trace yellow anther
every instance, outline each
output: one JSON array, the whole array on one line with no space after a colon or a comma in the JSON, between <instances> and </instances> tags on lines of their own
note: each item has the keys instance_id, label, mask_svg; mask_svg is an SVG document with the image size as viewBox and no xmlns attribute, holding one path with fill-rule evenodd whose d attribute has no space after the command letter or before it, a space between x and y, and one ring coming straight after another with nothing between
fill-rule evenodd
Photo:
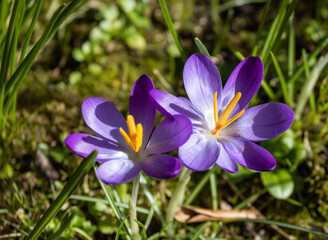
<instances>
[{"instance_id":1,"label":"yellow anther","mask_svg":"<svg viewBox=\"0 0 328 240\"><path fill-rule=\"evenodd\" d=\"M218 118L217 113L217 92L215 92L214 95L214 115L216 126L214 130L213 134L215 134L220 130L239 118L239 117L243 115L245 111L245 109L244 109L232 118L231 119L227 121L231 113L237 104L241 97L241 93L239 92L238 91L232 100L231 100L221 115L219 119L216 118Z\"/></svg>"},{"instance_id":2,"label":"yellow anther","mask_svg":"<svg viewBox=\"0 0 328 240\"><path fill-rule=\"evenodd\" d=\"M240 112L235 116L224 124L222 127L223 128L227 126L231 123L238 119L238 118L244 114L245 110L244 108L241 112Z\"/></svg>"},{"instance_id":3,"label":"yellow anther","mask_svg":"<svg viewBox=\"0 0 328 240\"><path fill-rule=\"evenodd\" d=\"M141 123L137 124L137 126L136 127L135 121L132 115L128 115L127 118L127 123L129 134L129 136L121 127L119 130L124 139L133 150L137 153L140 149L142 145L143 133L143 128Z\"/></svg>"},{"instance_id":4,"label":"yellow anther","mask_svg":"<svg viewBox=\"0 0 328 240\"><path fill-rule=\"evenodd\" d=\"M217 103L217 92L215 92L214 95L214 100L213 98L214 106L214 117L216 125L218 125L219 121L218 118Z\"/></svg>"},{"instance_id":5,"label":"yellow anther","mask_svg":"<svg viewBox=\"0 0 328 240\"><path fill-rule=\"evenodd\" d=\"M220 117L219 122L220 123L223 125L226 121L233 110L238 102L241 96L241 93L239 92L238 91L232 100L231 100L225 109Z\"/></svg>"},{"instance_id":6,"label":"yellow anther","mask_svg":"<svg viewBox=\"0 0 328 240\"><path fill-rule=\"evenodd\" d=\"M143 135L143 128L141 124L139 123L137 126L137 131L136 146L136 150L134 151L138 152L142 145Z\"/></svg>"},{"instance_id":7,"label":"yellow anther","mask_svg":"<svg viewBox=\"0 0 328 240\"><path fill-rule=\"evenodd\" d=\"M131 135L136 133L136 127L135 123L134 118L132 115L128 115L127 118L127 124L130 136L131 136Z\"/></svg>"},{"instance_id":8,"label":"yellow anther","mask_svg":"<svg viewBox=\"0 0 328 240\"><path fill-rule=\"evenodd\" d=\"M120 127L119 130L124 139L133 150L135 150L135 147L132 141L125 131Z\"/></svg>"}]
</instances>

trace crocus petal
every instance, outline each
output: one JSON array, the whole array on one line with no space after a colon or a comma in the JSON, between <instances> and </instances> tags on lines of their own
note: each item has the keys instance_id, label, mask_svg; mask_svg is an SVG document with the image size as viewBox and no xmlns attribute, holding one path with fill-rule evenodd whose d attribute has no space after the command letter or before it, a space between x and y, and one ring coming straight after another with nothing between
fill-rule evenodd
<instances>
[{"instance_id":1,"label":"crocus petal","mask_svg":"<svg viewBox=\"0 0 328 240\"><path fill-rule=\"evenodd\" d=\"M86 123L95 133L103 138L116 142L120 142L124 141L120 133L119 132L119 128L122 127L127 132L127 126L126 121L122 114L110 103L102 98L94 97L90 97L85 100L82 105L82 114Z\"/></svg>"},{"instance_id":2,"label":"crocus petal","mask_svg":"<svg viewBox=\"0 0 328 240\"><path fill-rule=\"evenodd\" d=\"M227 152L224 148L222 144L220 144L220 154L216 162L217 165L224 170L231 173L235 173L238 172L239 168L235 161L231 159Z\"/></svg>"},{"instance_id":3,"label":"crocus petal","mask_svg":"<svg viewBox=\"0 0 328 240\"><path fill-rule=\"evenodd\" d=\"M192 125L189 119L184 116L180 115L176 115L166 119L162 121L154 131L150 139L146 150L148 154L152 154L168 152L176 149L186 142L189 138L192 132Z\"/></svg>"},{"instance_id":4,"label":"crocus petal","mask_svg":"<svg viewBox=\"0 0 328 240\"><path fill-rule=\"evenodd\" d=\"M222 112L227 105L233 98L237 92L241 92L241 97L238 103L234 109L231 114L232 117L237 114L243 109L247 108L248 105L260 86L263 76L263 65L261 59L258 57L248 57L240 63L238 65L233 71L224 87L223 92L223 97L221 105L221 110Z\"/></svg>"},{"instance_id":5,"label":"crocus petal","mask_svg":"<svg viewBox=\"0 0 328 240\"><path fill-rule=\"evenodd\" d=\"M104 140L87 134L79 133L72 133L65 139L65 143L70 150L74 153L82 157L86 157L90 154L95 150L98 150L96 161L105 161L113 159L127 159L128 157L127 153L120 147L115 144L109 142Z\"/></svg>"},{"instance_id":6,"label":"crocus petal","mask_svg":"<svg viewBox=\"0 0 328 240\"><path fill-rule=\"evenodd\" d=\"M192 108L193 108L192 104L191 103L188 99L184 97L178 96L177 98L184 102L184 103Z\"/></svg>"},{"instance_id":7,"label":"crocus petal","mask_svg":"<svg viewBox=\"0 0 328 240\"><path fill-rule=\"evenodd\" d=\"M221 140L220 140L230 157L232 159L236 161L243 166L250 169L258 171L272 171L276 166L276 162L273 156L268 151L254 143L250 141L240 138L231 137L227 137Z\"/></svg>"},{"instance_id":8,"label":"crocus petal","mask_svg":"<svg viewBox=\"0 0 328 240\"><path fill-rule=\"evenodd\" d=\"M174 115L183 115L189 118L192 123L194 131L195 130L200 129L198 130L208 129L207 124L203 118L192 106L190 102L186 99L181 99L163 91L154 89L155 90L151 90L150 94L153 101L154 106L165 116L167 117L171 117Z\"/></svg>"},{"instance_id":9,"label":"crocus petal","mask_svg":"<svg viewBox=\"0 0 328 240\"><path fill-rule=\"evenodd\" d=\"M197 133L192 134L187 142L179 148L179 157L182 163L188 168L192 170L199 171L207 170L215 163L218 158L219 154L219 144L215 137L209 134Z\"/></svg>"},{"instance_id":10,"label":"crocus petal","mask_svg":"<svg viewBox=\"0 0 328 240\"><path fill-rule=\"evenodd\" d=\"M176 158L171 156L165 155L151 155L146 158L141 164L142 171L144 171L148 176L160 179L165 179L172 178L176 176L180 173L181 168L181 164L180 161Z\"/></svg>"},{"instance_id":11,"label":"crocus petal","mask_svg":"<svg viewBox=\"0 0 328 240\"><path fill-rule=\"evenodd\" d=\"M225 128L221 130L223 135L238 136L242 137L251 141L260 141L270 139L275 137L281 134L287 130L291 125L294 119L294 114L291 108L285 104L281 103L269 103L265 104L259 105L246 110L244 114L237 120Z\"/></svg>"},{"instance_id":12,"label":"crocus petal","mask_svg":"<svg viewBox=\"0 0 328 240\"><path fill-rule=\"evenodd\" d=\"M210 59L204 55L200 54L193 54L187 61L184 67L183 74L184 85L188 96L191 102L197 111L203 114L207 122L214 122L213 103L213 97L215 92L217 92L218 100L218 107L221 103L221 97L222 85L220 75L218 69Z\"/></svg>"},{"instance_id":13,"label":"crocus petal","mask_svg":"<svg viewBox=\"0 0 328 240\"><path fill-rule=\"evenodd\" d=\"M155 116L156 114L156 110L151 101L149 95L149 91L154 88L152 81L147 75L142 75L135 83L131 91L129 105L129 114L133 116L135 120L136 124L141 123L143 127L143 143L147 142L154 125Z\"/></svg>"},{"instance_id":14,"label":"crocus petal","mask_svg":"<svg viewBox=\"0 0 328 240\"><path fill-rule=\"evenodd\" d=\"M141 170L140 164L134 161L127 159L117 159L113 160L107 161L101 164L97 169L97 175L100 179L102 181L108 184L120 184L125 183L136 177L140 172Z\"/></svg>"}]
</instances>

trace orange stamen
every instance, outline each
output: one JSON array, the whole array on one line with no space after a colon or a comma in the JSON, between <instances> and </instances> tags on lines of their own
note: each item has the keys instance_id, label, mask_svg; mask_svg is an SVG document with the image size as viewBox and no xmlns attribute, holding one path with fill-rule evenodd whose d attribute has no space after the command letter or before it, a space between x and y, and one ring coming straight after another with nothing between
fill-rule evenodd
<instances>
[{"instance_id":1,"label":"orange stamen","mask_svg":"<svg viewBox=\"0 0 328 240\"><path fill-rule=\"evenodd\" d=\"M121 127L119 130L124 139L133 150L137 153L140 149L142 145L143 133L143 128L141 123L137 124L137 126L136 127L135 121L132 115L128 115L127 118L127 123L129 134L129 136Z\"/></svg>"},{"instance_id":2,"label":"orange stamen","mask_svg":"<svg viewBox=\"0 0 328 240\"><path fill-rule=\"evenodd\" d=\"M231 100L221 115L219 119L218 120L217 109L217 92L215 92L214 95L214 115L216 126L214 130L213 135L217 133L218 131L227 126L236 120L241 116L244 114L245 110L246 109L244 109L232 118L231 119L227 121L231 113L237 104L241 97L241 93L239 92L238 91L232 100Z\"/></svg>"},{"instance_id":3,"label":"orange stamen","mask_svg":"<svg viewBox=\"0 0 328 240\"><path fill-rule=\"evenodd\" d=\"M214 95L214 101L213 99L214 105L214 117L216 125L220 124L219 123L218 117L217 104L217 92L215 92Z\"/></svg>"}]
</instances>

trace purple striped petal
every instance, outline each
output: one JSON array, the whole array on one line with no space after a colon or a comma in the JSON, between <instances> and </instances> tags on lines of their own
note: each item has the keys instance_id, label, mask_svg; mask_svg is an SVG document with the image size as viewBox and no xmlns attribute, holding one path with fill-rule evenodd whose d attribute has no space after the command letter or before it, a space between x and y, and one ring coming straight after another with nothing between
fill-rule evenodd
<instances>
[{"instance_id":1,"label":"purple striped petal","mask_svg":"<svg viewBox=\"0 0 328 240\"><path fill-rule=\"evenodd\" d=\"M104 140L87 134L79 133L72 133L65 139L65 143L70 150L74 153L82 157L86 157L90 154L95 150L98 150L98 154L96 160L99 161L106 161L114 159L127 159L128 157L127 153L120 147L115 144L109 142Z\"/></svg>"},{"instance_id":2,"label":"purple striped petal","mask_svg":"<svg viewBox=\"0 0 328 240\"><path fill-rule=\"evenodd\" d=\"M116 142L120 142L124 141L120 133L119 132L119 128L122 127L127 132L127 126L126 121L122 114L110 103L102 98L94 97L90 97L85 100L82 105L82 114L85 121L91 130L103 138Z\"/></svg>"},{"instance_id":3,"label":"purple striped petal","mask_svg":"<svg viewBox=\"0 0 328 240\"><path fill-rule=\"evenodd\" d=\"M221 111L223 111L227 105L233 98L237 92L241 92L241 97L238 103L232 112L231 116L238 114L241 110L246 108L260 86L263 76L263 65L261 59L258 57L248 57L240 63L238 65L233 71L224 87L223 92L223 97L221 105Z\"/></svg>"},{"instance_id":4,"label":"purple striped petal","mask_svg":"<svg viewBox=\"0 0 328 240\"><path fill-rule=\"evenodd\" d=\"M276 166L276 162L273 156L268 151L252 142L241 138L227 137L227 138L220 140L231 159L237 161L241 165L247 168L258 171L272 171Z\"/></svg>"},{"instance_id":5,"label":"purple striped petal","mask_svg":"<svg viewBox=\"0 0 328 240\"><path fill-rule=\"evenodd\" d=\"M160 179L165 179L172 178L176 176L180 173L181 168L181 164L180 161L176 158L171 156L165 155L151 155L146 158L141 164L142 171L144 171L148 176Z\"/></svg>"},{"instance_id":6,"label":"purple striped petal","mask_svg":"<svg viewBox=\"0 0 328 240\"><path fill-rule=\"evenodd\" d=\"M215 137L211 136L213 135L199 133L192 134L187 142L179 148L179 157L182 163L188 168L197 171L201 171L209 169L216 161L219 156L219 144Z\"/></svg>"},{"instance_id":7,"label":"purple striped petal","mask_svg":"<svg viewBox=\"0 0 328 240\"><path fill-rule=\"evenodd\" d=\"M220 144L220 154L216 162L217 165L224 170L231 173L235 173L238 172L239 168L235 161L231 159L227 152L224 148L222 144Z\"/></svg>"},{"instance_id":8,"label":"purple striped petal","mask_svg":"<svg viewBox=\"0 0 328 240\"><path fill-rule=\"evenodd\" d=\"M204 55L200 54L193 54L187 61L184 67L183 74L184 85L189 98L195 109L202 114L208 123L214 122L213 111L213 97L215 92L217 92L218 98L218 106L221 106L222 86L220 75L218 70L214 64L209 58Z\"/></svg>"},{"instance_id":9,"label":"purple striped petal","mask_svg":"<svg viewBox=\"0 0 328 240\"><path fill-rule=\"evenodd\" d=\"M148 140L154 125L156 110L152 103L149 95L149 91L155 88L154 87L152 81L147 75L142 75L135 83L131 91L130 97L129 108L129 114L133 116L135 120L136 124L141 123L143 127L143 144L145 144Z\"/></svg>"},{"instance_id":10,"label":"purple striped petal","mask_svg":"<svg viewBox=\"0 0 328 240\"><path fill-rule=\"evenodd\" d=\"M247 139L251 141L260 141L270 139L275 137L281 134L287 130L291 125L294 119L294 114L291 108L285 104L281 103L269 103L265 104L259 105L246 110L244 114L237 120L225 128L221 130L223 135L234 136L239 136L243 138Z\"/></svg>"},{"instance_id":11,"label":"purple striped petal","mask_svg":"<svg viewBox=\"0 0 328 240\"><path fill-rule=\"evenodd\" d=\"M202 117L200 115L192 106L190 102L186 99L183 100L170 94L160 90L155 89L150 91L150 95L154 105L164 116L169 117L173 116L174 115L183 115L187 117L194 123L198 123L203 121Z\"/></svg>"},{"instance_id":12,"label":"purple striped petal","mask_svg":"<svg viewBox=\"0 0 328 240\"><path fill-rule=\"evenodd\" d=\"M152 154L168 152L174 150L178 148L188 140L192 132L192 126L190 120L184 116L180 115L176 115L172 117L164 119L158 126L153 133L150 139L146 150L148 154Z\"/></svg>"},{"instance_id":13,"label":"purple striped petal","mask_svg":"<svg viewBox=\"0 0 328 240\"><path fill-rule=\"evenodd\" d=\"M97 175L101 181L102 181L108 184L120 184L125 183L136 177L140 172L141 170L140 164L134 161L127 159L117 159L113 160L107 161L101 164L97 169Z\"/></svg>"}]
</instances>

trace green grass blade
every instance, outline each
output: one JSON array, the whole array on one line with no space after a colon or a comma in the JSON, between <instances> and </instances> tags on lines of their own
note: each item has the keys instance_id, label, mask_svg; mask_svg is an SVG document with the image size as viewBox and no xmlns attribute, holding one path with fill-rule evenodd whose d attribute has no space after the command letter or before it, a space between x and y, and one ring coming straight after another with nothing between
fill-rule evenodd
<instances>
[{"instance_id":1,"label":"green grass blade","mask_svg":"<svg viewBox=\"0 0 328 240\"><path fill-rule=\"evenodd\" d=\"M212 201L212 208L213 210L217 210L218 208L218 199L217 184L217 180L216 173L211 173L210 178L210 185Z\"/></svg>"},{"instance_id":2,"label":"green grass blade","mask_svg":"<svg viewBox=\"0 0 328 240\"><path fill-rule=\"evenodd\" d=\"M277 97L276 96L272 89L265 79L263 77L261 84L261 86L264 90L270 99L271 101L275 101Z\"/></svg>"},{"instance_id":3,"label":"green grass blade","mask_svg":"<svg viewBox=\"0 0 328 240\"><path fill-rule=\"evenodd\" d=\"M187 60L187 57L183 49L181 44L177 33L173 25L173 23L168 10L165 0L159 0L160 7L162 11L163 15L168 27L171 34L178 48L182 58L184 62Z\"/></svg>"},{"instance_id":4,"label":"green grass blade","mask_svg":"<svg viewBox=\"0 0 328 240\"><path fill-rule=\"evenodd\" d=\"M257 54L257 52L259 40L262 32L265 25L265 21L267 16L268 15L272 0L267 0L265 4L263 14L261 18L260 24L256 34L255 45L252 52L252 56L258 55Z\"/></svg>"},{"instance_id":5,"label":"green grass blade","mask_svg":"<svg viewBox=\"0 0 328 240\"><path fill-rule=\"evenodd\" d=\"M31 39L35 25L39 15L43 2L43 0L39 0L41 1L36 1L33 6L33 9L31 9L32 14L33 12L33 17L25 38L22 48L21 54L19 62L19 65L25 57L26 51Z\"/></svg>"},{"instance_id":6,"label":"green grass blade","mask_svg":"<svg viewBox=\"0 0 328 240\"><path fill-rule=\"evenodd\" d=\"M305 77L307 80L310 76L310 73L308 61L307 55L305 49L302 49L302 59L304 70ZM316 103L314 91L311 91L309 99L309 103L311 108L311 111L314 112L316 111Z\"/></svg>"},{"instance_id":7,"label":"green grass blade","mask_svg":"<svg viewBox=\"0 0 328 240\"><path fill-rule=\"evenodd\" d=\"M117 230L116 237L115 235L115 240L119 240L119 238L121 231L124 226L125 221L127 220L128 216L127 216L123 219L122 220L122 221L119 226Z\"/></svg>"},{"instance_id":8,"label":"green grass blade","mask_svg":"<svg viewBox=\"0 0 328 240\"><path fill-rule=\"evenodd\" d=\"M108 190L106 185L98 178L98 180L104 192L108 202L112 209L115 215L120 223L123 218L121 213L118 209ZM94 166L95 175L97 173L96 171L96 167Z\"/></svg>"},{"instance_id":9,"label":"green grass blade","mask_svg":"<svg viewBox=\"0 0 328 240\"><path fill-rule=\"evenodd\" d=\"M78 195L72 195L71 194L70 199L75 199L75 200L91 202L107 204L109 205L109 202L107 200L100 198L86 196ZM146 208L138 207L137 205L136 210L139 212L145 214L149 214L149 210L145 209ZM128 209L129 206L126 203L114 202L117 207L121 207L127 209Z\"/></svg>"},{"instance_id":10,"label":"green grass blade","mask_svg":"<svg viewBox=\"0 0 328 240\"><path fill-rule=\"evenodd\" d=\"M45 44L53 26L60 15L65 5L63 5L57 9L49 23L46 28L43 34L37 43L32 49L16 70L9 80L6 85L5 94L8 98L4 106L2 113L3 116L6 116L10 109L15 105L17 93L20 85L23 80L27 74L33 63L37 55L42 48ZM0 106L1 108L1 101Z\"/></svg>"},{"instance_id":11,"label":"green grass blade","mask_svg":"<svg viewBox=\"0 0 328 240\"><path fill-rule=\"evenodd\" d=\"M292 104L290 96L288 93L286 81L284 76L282 72L278 62L275 56L272 52L270 52L272 60L274 64L278 77L279 78L282 89L283 94L285 103L290 106L292 106Z\"/></svg>"},{"instance_id":12,"label":"green grass blade","mask_svg":"<svg viewBox=\"0 0 328 240\"><path fill-rule=\"evenodd\" d=\"M21 6L19 10L19 14L16 26L15 25L14 33L11 44L10 51L10 60L9 58L10 64L10 76L12 75L15 70L16 59L16 55L18 44L18 40L20 33L23 20L23 18L25 10L25 4L23 0L23 5Z\"/></svg>"},{"instance_id":13,"label":"green grass blade","mask_svg":"<svg viewBox=\"0 0 328 240\"><path fill-rule=\"evenodd\" d=\"M309 77L306 81L302 88L297 101L295 113L295 119L300 120L301 115L304 109L306 103L311 93L312 92L319 77L320 73L323 69L328 63L328 54L322 56L317 63L314 68L313 68Z\"/></svg>"},{"instance_id":14,"label":"green grass blade","mask_svg":"<svg viewBox=\"0 0 328 240\"><path fill-rule=\"evenodd\" d=\"M93 240L89 234L80 228L76 227L73 227L70 229L76 233L81 236L82 239L91 240Z\"/></svg>"},{"instance_id":15,"label":"green grass blade","mask_svg":"<svg viewBox=\"0 0 328 240\"><path fill-rule=\"evenodd\" d=\"M49 38L54 34L63 23L71 14L71 13L75 11L75 9L79 7L82 3L86 1L87 0L73 0L65 7L63 11L60 15L52 29L51 33L50 34Z\"/></svg>"},{"instance_id":16,"label":"green grass blade","mask_svg":"<svg viewBox=\"0 0 328 240\"><path fill-rule=\"evenodd\" d=\"M58 29L63 22L84 0L73 0L70 4L65 7L65 5L60 6L56 11L53 16L46 28L43 34L37 43L32 49L9 80L6 86L5 94L7 95L11 93L9 97L5 107L3 111L3 115L6 115L8 111L15 101L14 97L19 88L20 85L23 80L31 67L36 57L39 52L50 38ZM13 90L10 89L13 88Z\"/></svg>"},{"instance_id":17,"label":"green grass blade","mask_svg":"<svg viewBox=\"0 0 328 240\"><path fill-rule=\"evenodd\" d=\"M213 11L217 13L217 14L228 10L232 8L238 7L249 4L260 3L266 2L266 0L231 0L224 3L219 5L219 6L212 9L209 11L213 12ZM209 14L208 12L207 14Z\"/></svg>"},{"instance_id":18,"label":"green grass blade","mask_svg":"<svg viewBox=\"0 0 328 240\"><path fill-rule=\"evenodd\" d=\"M16 0L13 7L12 13L9 24L7 33L6 34L6 39L5 44L4 51L1 62L0 79L0 87L3 88L5 84L8 70L10 65L10 56L12 43L14 36L15 30L17 23L19 20L19 15L24 1Z\"/></svg>"},{"instance_id":19,"label":"green grass blade","mask_svg":"<svg viewBox=\"0 0 328 240\"><path fill-rule=\"evenodd\" d=\"M153 195L149 190L147 184L146 178L142 175L141 174L140 184L145 195L148 200L149 200L150 204L154 206L154 210L155 212L162 224L165 224L165 220L161 210L159 206L157 204L155 199Z\"/></svg>"},{"instance_id":20,"label":"green grass blade","mask_svg":"<svg viewBox=\"0 0 328 240\"><path fill-rule=\"evenodd\" d=\"M254 219L236 219L232 220L226 221L221 221L226 224L226 223L243 222L251 222L263 224L275 225L280 227L287 228L300 231L306 232L314 234L325 237L328 237L328 234L326 233L315 230L294 225L280 222L270 220Z\"/></svg>"},{"instance_id":21,"label":"green grass blade","mask_svg":"<svg viewBox=\"0 0 328 240\"><path fill-rule=\"evenodd\" d=\"M203 188L207 183L209 179L211 174L215 172L217 168L215 164L205 175L194 189L191 193L188 198L185 202L184 204L186 205L190 205L196 198L199 194Z\"/></svg>"},{"instance_id":22,"label":"green grass blade","mask_svg":"<svg viewBox=\"0 0 328 240\"><path fill-rule=\"evenodd\" d=\"M308 63L309 67L314 65L316 63L316 59L318 55L328 44L328 37L327 37L321 41L313 52L309 55L308 60L309 58ZM304 67L302 66L300 66L295 72L291 78L289 79L288 84L293 83L298 79L303 72L304 71Z\"/></svg>"},{"instance_id":23,"label":"green grass blade","mask_svg":"<svg viewBox=\"0 0 328 240\"><path fill-rule=\"evenodd\" d=\"M151 206L149 213L147 217L143 228L141 232L141 235L146 236L146 232L150 224L154 214L154 207L155 205L154 204L152 205Z\"/></svg>"},{"instance_id":24,"label":"green grass blade","mask_svg":"<svg viewBox=\"0 0 328 240\"><path fill-rule=\"evenodd\" d=\"M209 53L207 49L204 44L203 44L199 38L195 37L194 39L195 43L202 54L206 55L208 58L211 58Z\"/></svg>"},{"instance_id":25,"label":"green grass blade","mask_svg":"<svg viewBox=\"0 0 328 240\"><path fill-rule=\"evenodd\" d=\"M0 7L0 33L2 33L4 28L5 28L6 24L7 14L8 16L9 5L9 1L5 0L2 0L0 3L1 4Z\"/></svg>"},{"instance_id":26,"label":"green grass blade","mask_svg":"<svg viewBox=\"0 0 328 240\"><path fill-rule=\"evenodd\" d=\"M97 155L97 151L93 151L88 157L83 160L79 166L75 171L68 181L64 188L42 217L37 224L27 239L28 240L36 239L49 222L57 213L65 202L67 201L70 196L76 189L86 174L92 166Z\"/></svg>"},{"instance_id":27,"label":"green grass blade","mask_svg":"<svg viewBox=\"0 0 328 240\"><path fill-rule=\"evenodd\" d=\"M37 43L22 62L22 63L17 70L10 79L6 87L6 93L8 93L10 89L14 86L14 91L18 91L18 88L20 84L25 77L40 50L42 49L45 44L58 29L61 25L67 18L84 0L73 0L70 4L65 7L65 5L60 6L56 11L53 16L46 28L43 34Z\"/></svg>"},{"instance_id":28,"label":"green grass blade","mask_svg":"<svg viewBox=\"0 0 328 240\"><path fill-rule=\"evenodd\" d=\"M210 226L211 226L211 222L207 222L203 224L202 224L198 231L196 232L191 240L195 240L199 238L199 237L206 229L207 228Z\"/></svg>"},{"instance_id":29,"label":"green grass blade","mask_svg":"<svg viewBox=\"0 0 328 240\"><path fill-rule=\"evenodd\" d=\"M2 61L1 59L0 80L0 113L3 117L4 116L3 109L6 91L5 93L5 87L6 83L7 75L10 65L10 54L12 50L13 45L12 43L16 26L19 19L19 14L21 9L24 2L25 1L16 0L14 3L13 9L8 28L6 35L5 44L3 52ZM0 120L0 128L2 129L3 125L1 119Z\"/></svg>"},{"instance_id":30,"label":"green grass blade","mask_svg":"<svg viewBox=\"0 0 328 240\"><path fill-rule=\"evenodd\" d=\"M320 89L319 92L318 102L322 105L326 105L328 104L326 100L326 96L328 95L328 76L326 76L321 83L319 89Z\"/></svg>"},{"instance_id":31,"label":"green grass blade","mask_svg":"<svg viewBox=\"0 0 328 240\"><path fill-rule=\"evenodd\" d=\"M240 52L234 48L233 47L230 43L227 43L228 48L232 51L235 56L241 61L243 61L245 58L245 56Z\"/></svg>"},{"instance_id":32,"label":"green grass blade","mask_svg":"<svg viewBox=\"0 0 328 240\"><path fill-rule=\"evenodd\" d=\"M268 69L269 65L269 58L270 51L274 50L276 46L280 43L280 39L282 34L285 30L289 19L292 14L293 13L298 2L298 0L292 0L292 1L288 6L289 0L284 0L280 6L276 17L272 26L270 30L261 54L261 57L265 67L265 69Z\"/></svg>"},{"instance_id":33,"label":"green grass blade","mask_svg":"<svg viewBox=\"0 0 328 240\"><path fill-rule=\"evenodd\" d=\"M235 206L234 209L235 209L239 210L249 206L249 204L253 202L257 199L262 195L268 191L266 189L262 189L262 190L257 192L246 199L242 202Z\"/></svg>"},{"instance_id":34,"label":"green grass blade","mask_svg":"<svg viewBox=\"0 0 328 240\"><path fill-rule=\"evenodd\" d=\"M303 66L304 70L305 78L308 79L310 75L309 65L307 53L306 53L305 49L302 49L302 58Z\"/></svg>"},{"instance_id":35,"label":"green grass blade","mask_svg":"<svg viewBox=\"0 0 328 240\"><path fill-rule=\"evenodd\" d=\"M298 2L298 0L292 0L288 6L286 13L284 16L283 20L280 26L279 27L279 31L276 37L276 40L280 39L282 35L285 30L288 23L288 22L293 15L294 12ZM273 45L273 50L275 47L280 41L275 41Z\"/></svg>"},{"instance_id":36,"label":"green grass blade","mask_svg":"<svg viewBox=\"0 0 328 240\"><path fill-rule=\"evenodd\" d=\"M222 228L222 222L217 222L217 225L211 236L212 239L216 238L214 237L218 235Z\"/></svg>"},{"instance_id":37,"label":"green grass blade","mask_svg":"<svg viewBox=\"0 0 328 240\"><path fill-rule=\"evenodd\" d=\"M282 15L281 15L277 24L277 28L275 31L276 35L275 33L273 40L272 38L270 46L269 51L274 51L280 48L278 47L282 44L281 37L287 26L288 21L293 13L295 9L298 2L298 0L292 0L290 4L288 6L287 11L283 10ZM264 77L265 77L271 63L270 59L268 58L269 54L269 52L265 53L264 54L264 58L262 59L264 64L264 69L265 69L264 73Z\"/></svg>"},{"instance_id":38,"label":"green grass blade","mask_svg":"<svg viewBox=\"0 0 328 240\"><path fill-rule=\"evenodd\" d=\"M21 228L21 227L16 224L13 223L3 217L0 217L0 221L2 221L13 228L20 232L22 235L27 236L28 236L28 233L26 232L22 229Z\"/></svg>"},{"instance_id":39,"label":"green grass blade","mask_svg":"<svg viewBox=\"0 0 328 240\"><path fill-rule=\"evenodd\" d=\"M168 223L166 230L171 239L174 235L174 232L176 224L176 221L174 225L173 226L174 219L174 215L177 207L183 203L187 186L191 178L192 170L189 169L185 167L183 167L180 174L178 183L175 189L172 194L171 198L168 203L165 219L166 219L166 223Z\"/></svg>"},{"instance_id":40,"label":"green grass blade","mask_svg":"<svg viewBox=\"0 0 328 240\"><path fill-rule=\"evenodd\" d=\"M281 3L277 13L276 17L273 22L270 28L265 41L262 52L261 51L260 57L264 63L265 62L266 62L267 57L269 54L270 50L272 50L272 47L275 41L276 41L277 35L279 29L279 25L281 25L289 0L283 0L283 2Z\"/></svg>"},{"instance_id":41,"label":"green grass blade","mask_svg":"<svg viewBox=\"0 0 328 240\"><path fill-rule=\"evenodd\" d=\"M59 17L64 7L63 5L57 9L41 37L23 61L9 80L6 85L6 94L9 94L10 90L14 85L13 91L17 91L19 85L25 76L32 65L38 53L42 48L46 42L47 38L50 34L52 28L56 21Z\"/></svg>"},{"instance_id":42,"label":"green grass blade","mask_svg":"<svg viewBox=\"0 0 328 240\"><path fill-rule=\"evenodd\" d=\"M114 184L112 187L111 185L111 188L114 198L116 202L116 205L119 206L117 203L122 203L119 193ZM120 206L119 209L122 215L122 217L125 217L125 215L123 210Z\"/></svg>"},{"instance_id":43,"label":"green grass blade","mask_svg":"<svg viewBox=\"0 0 328 240\"><path fill-rule=\"evenodd\" d=\"M108 202L112 209L115 215L115 216L119 223L120 225L123 221L124 223L124 230L127 236L125 236L129 239L131 239L130 237L130 233L131 231L128 225L128 224L117 207L108 190L106 185L97 177L98 181L101 186L101 187L103 190ZM96 167L94 166L95 175L97 173L96 171Z\"/></svg>"},{"instance_id":44,"label":"green grass blade","mask_svg":"<svg viewBox=\"0 0 328 240\"><path fill-rule=\"evenodd\" d=\"M295 38L294 21L294 13L290 16L289 23L289 33L288 52L288 77L290 78L293 74L295 69L296 53L295 54L296 48ZM294 101L295 88L294 83L291 83L287 85L291 103L295 102Z\"/></svg>"},{"instance_id":45,"label":"green grass blade","mask_svg":"<svg viewBox=\"0 0 328 240\"><path fill-rule=\"evenodd\" d=\"M60 237L60 236L65 230L69 225L71 222L74 216L74 213L68 215L66 215L64 219L61 222L59 229L48 238L46 239L51 240L56 239Z\"/></svg>"}]
</instances>

